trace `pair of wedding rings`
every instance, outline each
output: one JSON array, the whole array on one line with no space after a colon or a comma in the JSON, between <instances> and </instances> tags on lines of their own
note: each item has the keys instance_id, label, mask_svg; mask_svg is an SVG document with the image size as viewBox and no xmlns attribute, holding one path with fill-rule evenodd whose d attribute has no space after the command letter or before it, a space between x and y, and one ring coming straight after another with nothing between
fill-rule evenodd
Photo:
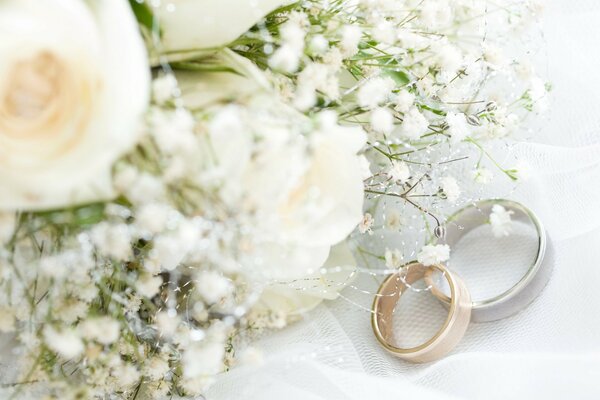
<instances>
[{"instance_id":1,"label":"pair of wedding rings","mask_svg":"<svg viewBox=\"0 0 600 400\"><path fill-rule=\"evenodd\" d=\"M471 231L487 223L493 207L497 204L512 212L512 220L533 224L537 234L537 249L535 258L525 274L515 285L500 295L481 301L473 302L466 286L458 275L440 264L427 267L417 262L410 263L396 273L390 275L383 281L374 300L372 314L372 325L376 338L386 350L403 359L414 362L429 362L441 358L453 349L463 337L470 322L483 322L494 321L511 316L530 304L542 290L548 281L551 273L552 261L549 256L550 248L546 233L540 221L533 212L517 202L497 199L479 201L460 210L449 218L443 242L452 248L463 237ZM432 338L417 347L401 348L395 345L392 317L402 294L421 278L425 280L432 294L448 308L448 316L441 328ZM443 292L433 281L432 277L435 272L441 273L449 285L449 295Z\"/></svg>"}]
</instances>

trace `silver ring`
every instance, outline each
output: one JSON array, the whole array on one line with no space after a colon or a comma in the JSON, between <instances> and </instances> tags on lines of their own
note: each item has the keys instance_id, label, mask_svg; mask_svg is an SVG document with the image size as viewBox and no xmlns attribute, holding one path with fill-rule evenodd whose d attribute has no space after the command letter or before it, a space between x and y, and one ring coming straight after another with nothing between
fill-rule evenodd
<instances>
[{"instance_id":1,"label":"silver ring","mask_svg":"<svg viewBox=\"0 0 600 400\"><path fill-rule=\"evenodd\" d=\"M518 202L502 199L490 199L476 202L460 210L448 218L445 237L441 239L441 242L453 248L462 237L472 230L487 223L493 206L497 204L512 212L512 220L532 223L537 231L538 243L536 256L534 261L525 274L515 285L500 295L480 301L474 301L472 307L472 322L486 322L499 320L513 315L526 307L536 298L546 285L550 277L554 262L553 257L553 250L543 226L537 216L530 210ZM432 293L445 304L449 304L449 298L436 287L432 287Z\"/></svg>"}]
</instances>

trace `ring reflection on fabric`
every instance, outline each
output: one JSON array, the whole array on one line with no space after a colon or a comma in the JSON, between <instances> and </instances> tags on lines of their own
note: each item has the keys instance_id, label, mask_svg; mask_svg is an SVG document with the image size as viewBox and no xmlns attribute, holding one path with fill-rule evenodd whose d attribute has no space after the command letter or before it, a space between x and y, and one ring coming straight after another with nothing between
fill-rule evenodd
<instances>
[{"instance_id":1,"label":"ring reflection on fabric","mask_svg":"<svg viewBox=\"0 0 600 400\"><path fill-rule=\"evenodd\" d=\"M420 363L434 361L442 357L452 350L464 335L470 320L472 300L469 293L461 279L441 265L426 267L419 263L413 262L404 267L403 271L388 276L381 285L373 303L372 324L373 330L377 339L384 348L396 356L408 361ZM395 346L394 341L395 334L392 322L394 310L399 304L400 297L413 283L429 275L436 270L442 274L448 282L451 294L448 316L440 330L428 341L416 347L410 348L400 348Z\"/></svg>"},{"instance_id":2,"label":"ring reflection on fabric","mask_svg":"<svg viewBox=\"0 0 600 400\"><path fill-rule=\"evenodd\" d=\"M472 305L472 322L486 322L500 320L513 315L526 307L535 299L545 286L550 277L553 263L552 257L549 257L551 250L547 237L546 232L537 216L530 210L518 202L501 199L490 199L476 202L460 210L450 217L446 226L446 234L442 242L449 245L451 249L455 249L461 238L471 231L488 223L493 206L497 204L512 212L512 220L534 225L537 236L537 249L535 257L524 276L510 288L497 296L479 301L474 301ZM431 293L448 306L451 299L434 283L430 277L426 277L426 282L431 288Z\"/></svg>"}]
</instances>

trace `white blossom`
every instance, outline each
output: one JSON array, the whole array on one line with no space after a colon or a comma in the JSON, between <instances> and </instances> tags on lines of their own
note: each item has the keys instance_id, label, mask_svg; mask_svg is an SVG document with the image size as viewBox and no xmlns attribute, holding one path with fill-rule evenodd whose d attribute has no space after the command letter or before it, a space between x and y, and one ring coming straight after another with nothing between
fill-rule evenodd
<instances>
[{"instance_id":1,"label":"white blossom","mask_svg":"<svg viewBox=\"0 0 600 400\"><path fill-rule=\"evenodd\" d=\"M390 133L394 128L394 118L390 110L386 108L382 107L377 107L371 111L370 116L370 123L372 128L375 132L382 133Z\"/></svg>"},{"instance_id":2,"label":"white blossom","mask_svg":"<svg viewBox=\"0 0 600 400\"><path fill-rule=\"evenodd\" d=\"M325 53L329 46L329 41L322 35L315 35L311 40L308 47L309 51L314 54L321 55Z\"/></svg>"},{"instance_id":3,"label":"white blossom","mask_svg":"<svg viewBox=\"0 0 600 400\"><path fill-rule=\"evenodd\" d=\"M468 123L466 117L464 113L458 113L448 112L446 116L445 120L448 125L448 132L450 135L450 139L452 143L456 143L460 142L466 138L469 134L471 130L471 127Z\"/></svg>"},{"instance_id":4,"label":"white blossom","mask_svg":"<svg viewBox=\"0 0 600 400\"><path fill-rule=\"evenodd\" d=\"M300 59L301 53L293 47L289 45L284 45L279 47L269 59L269 66L274 69L287 73L291 73L295 72L298 68L300 63Z\"/></svg>"},{"instance_id":5,"label":"white blossom","mask_svg":"<svg viewBox=\"0 0 600 400\"><path fill-rule=\"evenodd\" d=\"M419 110L415 106L406 113L404 115L403 121L400 128L400 133L406 138L411 140L415 140L419 139L422 135L426 133L428 129L429 123L428 121Z\"/></svg>"},{"instance_id":6,"label":"white blossom","mask_svg":"<svg viewBox=\"0 0 600 400\"><path fill-rule=\"evenodd\" d=\"M463 59L462 54L459 49L451 45L446 44L438 47L437 54L437 63L446 81L448 81L453 78L454 78L458 70L463 64L464 60Z\"/></svg>"},{"instance_id":7,"label":"white blossom","mask_svg":"<svg viewBox=\"0 0 600 400\"><path fill-rule=\"evenodd\" d=\"M141 136L140 119L148 104L150 88L150 72L147 54L138 26L129 4L119 1L106 1L94 4L69 0L36 2L28 1L2 2L2 16L14 22L3 22L3 43L0 50L3 67L0 73L0 96L3 100L1 139L2 143L2 161L0 169L0 210L45 210L113 199L116 195L111 180L111 171L114 163L137 144Z\"/></svg>"},{"instance_id":8,"label":"white blossom","mask_svg":"<svg viewBox=\"0 0 600 400\"><path fill-rule=\"evenodd\" d=\"M79 324L79 331L83 337L89 340L94 340L101 344L106 345L116 342L120 334L120 325L117 321L109 317L97 317L84 320L84 321Z\"/></svg>"},{"instance_id":9,"label":"white blossom","mask_svg":"<svg viewBox=\"0 0 600 400\"><path fill-rule=\"evenodd\" d=\"M375 77L368 80L357 90L357 102L362 108L372 109L389 100L392 90L395 86L395 82L390 78Z\"/></svg>"},{"instance_id":10,"label":"white blossom","mask_svg":"<svg viewBox=\"0 0 600 400\"><path fill-rule=\"evenodd\" d=\"M153 110L150 117L152 129L151 130L153 136L161 150L167 154L183 153L182 154L191 152L197 148L197 143L194 133L195 120L189 111L185 109L179 108L173 111Z\"/></svg>"},{"instance_id":11,"label":"white blossom","mask_svg":"<svg viewBox=\"0 0 600 400\"><path fill-rule=\"evenodd\" d=\"M448 245L425 245L417 255L417 261L425 266L429 266L437 264L444 262L448 260L450 256L450 249Z\"/></svg>"},{"instance_id":12,"label":"white blossom","mask_svg":"<svg viewBox=\"0 0 600 400\"><path fill-rule=\"evenodd\" d=\"M170 215L171 209L166 205L162 203L149 203L141 206L135 214L136 224L137 228L143 232L147 232L151 234L156 234L162 232L166 227Z\"/></svg>"},{"instance_id":13,"label":"white blossom","mask_svg":"<svg viewBox=\"0 0 600 400\"><path fill-rule=\"evenodd\" d=\"M379 42L391 45L395 43L396 39L396 31L393 25L390 21L382 20L383 21L378 21L371 31L374 39Z\"/></svg>"},{"instance_id":14,"label":"white blossom","mask_svg":"<svg viewBox=\"0 0 600 400\"><path fill-rule=\"evenodd\" d=\"M133 365L128 363L124 363L115 367L111 374L119 388L127 389L133 386L139 382L140 378L140 373L137 368Z\"/></svg>"},{"instance_id":15,"label":"white blossom","mask_svg":"<svg viewBox=\"0 0 600 400\"><path fill-rule=\"evenodd\" d=\"M453 14L447 0L440 0L438 1L426 1L420 9L420 16L424 25L433 28L438 28L443 27L451 21Z\"/></svg>"},{"instance_id":16,"label":"white blossom","mask_svg":"<svg viewBox=\"0 0 600 400\"><path fill-rule=\"evenodd\" d=\"M290 19L286 23L282 24L279 30L281 38L285 46L289 46L294 49L299 53L303 52L304 46L304 40L306 35L306 31L294 20Z\"/></svg>"},{"instance_id":17,"label":"white blossom","mask_svg":"<svg viewBox=\"0 0 600 400\"><path fill-rule=\"evenodd\" d=\"M66 329L58 330L49 325L43 329L44 340L48 347L62 356L67 359L71 359L80 355L84 349L84 345L78 334L72 329Z\"/></svg>"},{"instance_id":18,"label":"white blossom","mask_svg":"<svg viewBox=\"0 0 600 400\"><path fill-rule=\"evenodd\" d=\"M149 377L151 379L155 380L160 379L165 377L170 370L169 362L163 358L165 357L157 356L153 356L155 357L150 358L145 365L144 370L144 375Z\"/></svg>"},{"instance_id":19,"label":"white blossom","mask_svg":"<svg viewBox=\"0 0 600 400\"><path fill-rule=\"evenodd\" d=\"M410 177L411 173L407 163L403 161L394 161L391 168L389 169L388 174L394 182L399 182L406 183Z\"/></svg>"},{"instance_id":20,"label":"white blossom","mask_svg":"<svg viewBox=\"0 0 600 400\"><path fill-rule=\"evenodd\" d=\"M158 294L159 289L163 282L162 278L159 276L153 276L148 273L142 273L139 277L135 283L135 287L138 293L142 296L147 298L151 298Z\"/></svg>"},{"instance_id":21,"label":"white blossom","mask_svg":"<svg viewBox=\"0 0 600 400\"><path fill-rule=\"evenodd\" d=\"M460 197L461 190L455 178L451 176L447 176L443 178L442 177L440 186L443 193L446 199L451 202L455 202Z\"/></svg>"},{"instance_id":22,"label":"white blossom","mask_svg":"<svg viewBox=\"0 0 600 400\"><path fill-rule=\"evenodd\" d=\"M352 56L358 52L358 46L362 36L362 31L359 26L353 25L346 25L342 28L341 35L340 46L344 57L348 57Z\"/></svg>"},{"instance_id":23,"label":"white blossom","mask_svg":"<svg viewBox=\"0 0 600 400\"><path fill-rule=\"evenodd\" d=\"M395 106L395 110L404 113L408 112L412 107L414 103L415 97L414 93L410 92L405 89L401 89L397 94L394 100Z\"/></svg>"},{"instance_id":24,"label":"white blossom","mask_svg":"<svg viewBox=\"0 0 600 400\"><path fill-rule=\"evenodd\" d=\"M215 303L227 296L231 294L233 290L233 286L229 279L214 271L203 271L198 274L197 278L196 285L201 295L207 303Z\"/></svg>"},{"instance_id":25,"label":"white blossom","mask_svg":"<svg viewBox=\"0 0 600 400\"><path fill-rule=\"evenodd\" d=\"M490 214L489 219L492 229L492 231L495 237L500 237L509 236L512 230L512 223L511 216L515 212L511 210L506 210L502 205L496 204L492 206L492 211Z\"/></svg>"},{"instance_id":26,"label":"white blossom","mask_svg":"<svg viewBox=\"0 0 600 400\"><path fill-rule=\"evenodd\" d=\"M125 186L123 191L127 196L128 200L132 202L135 205L139 205L158 202L164 200L166 189L162 181L157 177L148 173L140 173L133 176L127 176L132 173L125 170L123 178L123 184L127 183L126 178L133 178L133 181L129 185Z\"/></svg>"},{"instance_id":27,"label":"white blossom","mask_svg":"<svg viewBox=\"0 0 600 400\"><path fill-rule=\"evenodd\" d=\"M372 232L372 226L374 222L372 215L369 213L365 213L358 227L360 233L363 234L368 232L370 235Z\"/></svg>"},{"instance_id":28,"label":"white blossom","mask_svg":"<svg viewBox=\"0 0 600 400\"><path fill-rule=\"evenodd\" d=\"M130 258L132 254L131 245L132 238L130 229L128 225L120 223L118 224L111 224L107 222L101 222L94 227L91 232L91 237L94 244L103 255L114 258L118 260L126 260Z\"/></svg>"},{"instance_id":29,"label":"white blossom","mask_svg":"<svg viewBox=\"0 0 600 400\"><path fill-rule=\"evenodd\" d=\"M161 311L156 314L155 321L155 325L158 332L161 337L170 338L174 335L182 319L176 314L175 310L171 310L165 311Z\"/></svg>"}]
</instances>

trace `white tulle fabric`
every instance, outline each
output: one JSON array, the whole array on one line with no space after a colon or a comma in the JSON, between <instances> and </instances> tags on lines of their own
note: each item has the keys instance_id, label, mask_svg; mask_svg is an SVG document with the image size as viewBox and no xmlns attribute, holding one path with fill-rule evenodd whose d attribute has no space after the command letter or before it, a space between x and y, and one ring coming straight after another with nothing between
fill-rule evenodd
<instances>
[{"instance_id":1,"label":"white tulle fabric","mask_svg":"<svg viewBox=\"0 0 600 400\"><path fill-rule=\"evenodd\" d=\"M372 335L369 312L372 296L353 288L344 289L343 298L319 306L302 321L258 341L267 358L261 367L240 367L222 376L208 395L208 399L314 400L371 399L560 399L565 398L600 399L600 74L600 51L596 40L600 35L600 3L594 0L555 0L547 2L544 19L547 75L553 86L551 111L547 116L540 133L531 141L514 144L513 156L527 160L531 168L530 179L511 193L500 193L522 202L537 212L545 224L555 251L553 274L549 284L531 306L513 317L494 323L472 324L464 339L449 356L437 362L423 365L413 365L390 356L381 349ZM485 253L490 259L509 260L517 252L525 254L532 249L506 247L504 252L500 249L463 249L463 258ZM353 286L373 292L377 286L373 277L363 274ZM432 302L413 302L435 316L444 313ZM425 335L432 326L413 324L414 331Z\"/></svg>"}]
</instances>

